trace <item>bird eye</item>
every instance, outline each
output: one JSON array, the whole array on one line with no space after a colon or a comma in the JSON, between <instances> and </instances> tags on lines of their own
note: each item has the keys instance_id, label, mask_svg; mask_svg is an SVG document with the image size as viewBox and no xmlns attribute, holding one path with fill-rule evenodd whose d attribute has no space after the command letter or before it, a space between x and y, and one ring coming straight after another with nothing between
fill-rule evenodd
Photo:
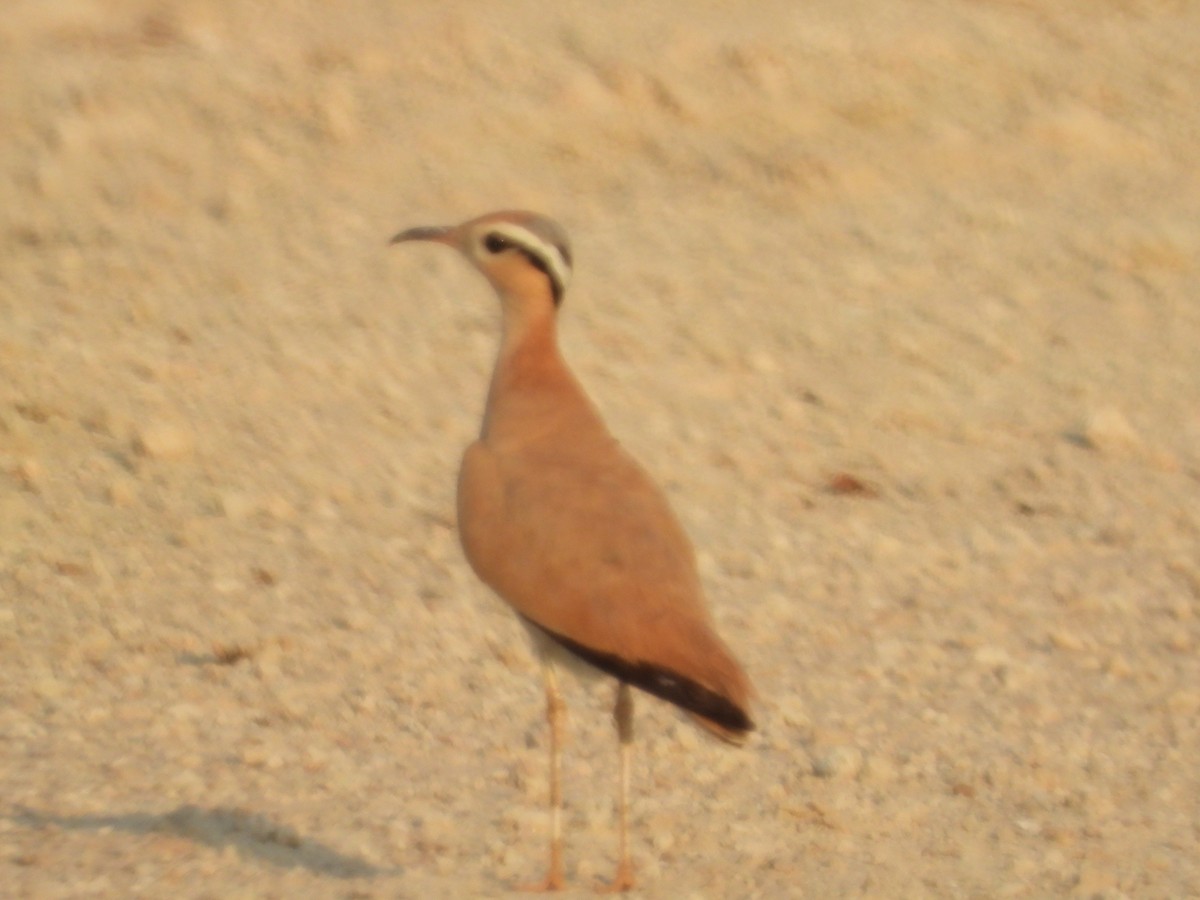
<instances>
[{"instance_id":1,"label":"bird eye","mask_svg":"<svg viewBox=\"0 0 1200 900\"><path fill-rule=\"evenodd\" d=\"M484 240L484 247L491 253L495 254L511 247L511 243L500 235L494 233L486 236Z\"/></svg>"}]
</instances>

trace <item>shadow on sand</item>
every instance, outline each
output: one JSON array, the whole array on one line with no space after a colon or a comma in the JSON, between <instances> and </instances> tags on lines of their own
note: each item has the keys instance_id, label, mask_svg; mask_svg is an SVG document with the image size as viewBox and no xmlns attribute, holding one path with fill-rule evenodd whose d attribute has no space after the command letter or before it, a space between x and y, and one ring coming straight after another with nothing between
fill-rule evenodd
<instances>
[{"instance_id":1,"label":"shadow on sand","mask_svg":"<svg viewBox=\"0 0 1200 900\"><path fill-rule=\"evenodd\" d=\"M318 842L307 840L290 828L275 823L261 815L238 809L224 808L208 809L186 804L173 811L156 814L137 812L118 815L61 815L18 806L9 817L11 822L31 828L57 828L69 831L96 831L107 829L138 835L162 834L179 836L217 849L232 847L244 858L256 858L282 868L300 868L339 878L353 878L398 873L397 871L380 869L360 859L344 855Z\"/></svg>"}]
</instances>

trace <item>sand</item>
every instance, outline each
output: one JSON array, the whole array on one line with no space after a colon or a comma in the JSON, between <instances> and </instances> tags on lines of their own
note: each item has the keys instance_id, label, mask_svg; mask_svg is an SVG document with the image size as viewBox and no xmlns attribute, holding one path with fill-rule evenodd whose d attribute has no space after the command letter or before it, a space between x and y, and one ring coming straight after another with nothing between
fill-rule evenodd
<instances>
[{"instance_id":1,"label":"sand","mask_svg":"<svg viewBox=\"0 0 1200 900\"><path fill-rule=\"evenodd\" d=\"M545 856L545 731L538 673L517 622L471 575L455 538L453 491L459 453L476 432L497 334L497 304L483 280L444 247L385 246L396 230L521 206L559 218L574 239L577 272L562 315L563 349L621 440L662 482L695 543L716 620L758 685L760 732L740 751L713 742L660 702L639 701L634 848L644 897L1200 897L1200 112L1200 5L1182 0L951 0L655 4L342 2L270 5L249 0L7 0L0 22L0 895L7 897L493 897L541 873ZM568 685L567 872L580 897L612 872L616 849L611 688Z\"/></svg>"}]
</instances>

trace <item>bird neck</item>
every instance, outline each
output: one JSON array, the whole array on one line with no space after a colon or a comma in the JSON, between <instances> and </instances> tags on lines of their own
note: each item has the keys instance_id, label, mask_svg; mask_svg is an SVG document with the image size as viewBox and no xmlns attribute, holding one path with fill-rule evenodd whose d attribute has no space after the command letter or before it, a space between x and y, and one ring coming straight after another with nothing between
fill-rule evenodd
<instances>
[{"instance_id":1,"label":"bird neck","mask_svg":"<svg viewBox=\"0 0 1200 900\"><path fill-rule=\"evenodd\" d=\"M550 303L528 298L520 299L502 294L503 321L499 359L502 363L509 356L558 358L556 308Z\"/></svg>"},{"instance_id":2,"label":"bird neck","mask_svg":"<svg viewBox=\"0 0 1200 900\"><path fill-rule=\"evenodd\" d=\"M524 443L565 427L583 427L583 420L599 419L559 352L554 308L547 304L538 312L521 308L520 314L506 303L504 327L500 350L491 380L482 434L483 439L491 443L517 441Z\"/></svg>"}]
</instances>

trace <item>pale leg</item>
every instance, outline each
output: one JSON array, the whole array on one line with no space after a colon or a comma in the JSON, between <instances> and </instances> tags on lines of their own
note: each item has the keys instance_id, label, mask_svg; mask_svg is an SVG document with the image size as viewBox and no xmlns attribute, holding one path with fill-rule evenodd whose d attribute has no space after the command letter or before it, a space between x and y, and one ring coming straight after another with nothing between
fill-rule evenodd
<instances>
[{"instance_id":1,"label":"pale leg","mask_svg":"<svg viewBox=\"0 0 1200 900\"><path fill-rule=\"evenodd\" d=\"M634 874L629 852L629 807L633 730L633 703L631 690L627 683L619 682L617 692L614 715L619 743L620 760L619 803L619 861L614 881L603 889L607 892L621 892L631 890L635 884Z\"/></svg>"},{"instance_id":2,"label":"pale leg","mask_svg":"<svg viewBox=\"0 0 1200 900\"><path fill-rule=\"evenodd\" d=\"M564 726L563 722L565 707L558 686L557 673L550 659L543 659L543 672L547 701L547 713L550 735L550 792L551 836L549 869L544 880L521 888L526 891L540 892L561 890L565 884L563 872L562 819L561 750Z\"/></svg>"}]
</instances>

